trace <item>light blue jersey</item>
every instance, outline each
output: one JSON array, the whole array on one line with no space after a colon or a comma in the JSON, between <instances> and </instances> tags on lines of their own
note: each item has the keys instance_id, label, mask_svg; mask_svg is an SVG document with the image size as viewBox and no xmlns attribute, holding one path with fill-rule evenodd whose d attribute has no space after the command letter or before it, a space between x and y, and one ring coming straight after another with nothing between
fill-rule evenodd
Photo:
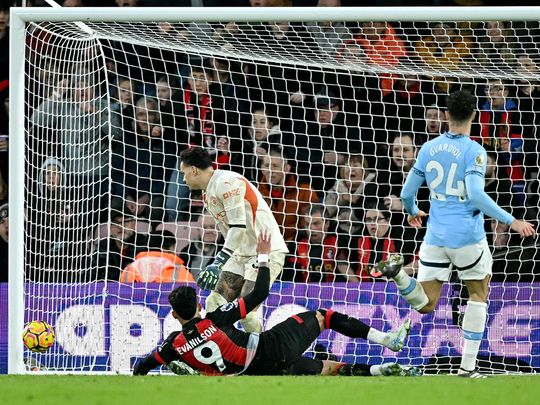
<instances>
[{"instance_id":1,"label":"light blue jersey","mask_svg":"<svg viewBox=\"0 0 540 405\"><path fill-rule=\"evenodd\" d=\"M483 190L487 159L486 150L478 143L471 140L468 136L445 133L423 145L418 155L417 160L408 177L402 192L404 205L409 214L414 215L419 211L413 200L424 179L430 190L430 199L431 205L425 239L426 244L443 247L458 248L480 242L485 238L484 221L484 212L505 223L511 223L514 218L495 204Z\"/></svg>"}]
</instances>

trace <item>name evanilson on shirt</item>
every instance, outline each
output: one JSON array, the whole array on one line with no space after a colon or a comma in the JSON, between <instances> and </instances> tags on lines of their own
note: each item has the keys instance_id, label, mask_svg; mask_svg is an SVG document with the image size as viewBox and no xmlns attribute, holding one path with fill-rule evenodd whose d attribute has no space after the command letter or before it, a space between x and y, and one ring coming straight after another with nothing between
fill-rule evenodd
<instances>
[{"instance_id":1,"label":"name evanilson on shirt","mask_svg":"<svg viewBox=\"0 0 540 405\"><path fill-rule=\"evenodd\" d=\"M190 340L186 343L180 347L176 349L179 354L182 355L188 352L209 339L213 334L217 332L217 328L212 325L200 333L200 336Z\"/></svg>"}]
</instances>

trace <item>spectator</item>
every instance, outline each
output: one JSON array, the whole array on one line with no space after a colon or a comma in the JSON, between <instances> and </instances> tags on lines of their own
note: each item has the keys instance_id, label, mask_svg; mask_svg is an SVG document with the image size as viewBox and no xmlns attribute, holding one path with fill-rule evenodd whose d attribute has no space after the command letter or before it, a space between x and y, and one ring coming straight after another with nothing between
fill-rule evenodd
<instances>
[{"instance_id":1,"label":"spectator","mask_svg":"<svg viewBox=\"0 0 540 405\"><path fill-rule=\"evenodd\" d=\"M420 41L416 42L414 48L417 55L425 64L432 68L450 70L457 70L461 68L462 63L471 58L471 47L467 37L460 34L454 23L448 22L439 22L432 25L432 36L423 37ZM437 93L447 94L449 90L449 78L445 77L435 77L436 89Z\"/></svg>"},{"instance_id":2,"label":"spectator","mask_svg":"<svg viewBox=\"0 0 540 405\"><path fill-rule=\"evenodd\" d=\"M230 162L230 152L227 139L222 139L219 143L215 125L216 113L214 102L216 98L210 92L210 86L213 81L213 70L207 61L200 59L192 63L188 83L184 90L183 97L188 133L188 146L200 146L206 148L218 166L228 166ZM171 174L167 188L166 207L166 216L168 221L184 221L190 218L191 211L202 204L198 197L190 193L189 189L185 183L182 175L179 170L180 161L177 161Z\"/></svg>"},{"instance_id":3,"label":"spectator","mask_svg":"<svg viewBox=\"0 0 540 405\"><path fill-rule=\"evenodd\" d=\"M105 101L97 96L95 83L90 77L78 77L72 88L67 78L60 81L56 89L50 97L41 103L31 116L34 132L40 131L38 137L47 140L47 144L42 147L45 154L48 150L54 156L59 156L51 150L51 146L60 146L60 155L66 167L66 173L70 179L69 183L87 185L108 175L108 158L109 154L107 138L110 134L115 139L121 139L121 127L111 127L113 133L109 134L109 125L108 108Z\"/></svg>"},{"instance_id":4,"label":"spectator","mask_svg":"<svg viewBox=\"0 0 540 405\"><path fill-rule=\"evenodd\" d=\"M283 145L284 140L279 126L279 122L278 118L272 115L269 108L262 104L259 104L252 108L252 116L251 127L247 130L250 136L250 140L254 142L255 155L258 156L265 154L269 151L269 145L275 144L279 144Z\"/></svg>"},{"instance_id":5,"label":"spectator","mask_svg":"<svg viewBox=\"0 0 540 405\"><path fill-rule=\"evenodd\" d=\"M0 206L0 282L8 282L8 250L9 228L9 217L8 204L6 203L1 205Z\"/></svg>"},{"instance_id":6,"label":"spectator","mask_svg":"<svg viewBox=\"0 0 540 405\"><path fill-rule=\"evenodd\" d=\"M305 282L331 282L335 280L336 261L337 249L337 239L335 235L328 234L328 223L325 219L324 214L324 206L315 204L310 207L307 213L307 225L305 229L305 235L301 236L297 239L295 249L290 249L295 255L289 257L288 262L289 266L287 266L281 279L290 277L291 269L294 269L294 281Z\"/></svg>"},{"instance_id":7,"label":"spectator","mask_svg":"<svg viewBox=\"0 0 540 405\"><path fill-rule=\"evenodd\" d=\"M396 75L393 87L383 98L382 110L377 109L377 103L373 111L375 115L374 124L379 133L377 137L377 141L387 144L389 140L388 134L390 130L409 132L419 132L423 130L422 125L425 106L433 103L432 91L426 88L427 82L417 75L409 74L404 74L400 75Z\"/></svg>"},{"instance_id":8,"label":"spectator","mask_svg":"<svg viewBox=\"0 0 540 405\"><path fill-rule=\"evenodd\" d=\"M218 161L241 173L244 169L244 161L242 151L242 128L248 125L250 120L248 98L245 83L245 77L241 72L240 65L227 59L217 58L212 58L210 62L213 73L213 79L209 89L213 100L215 131L218 138L218 151L219 149Z\"/></svg>"},{"instance_id":9,"label":"spectator","mask_svg":"<svg viewBox=\"0 0 540 405\"><path fill-rule=\"evenodd\" d=\"M79 237L81 227L90 222L91 213L86 205L88 202L87 197L75 199L69 192L64 165L56 159L48 158L42 163L36 184L33 186L27 206L28 231L27 236L27 277L35 281L60 282L75 282L81 274L77 271L82 267L87 267L79 259L87 253L87 241ZM85 219L82 214L88 215Z\"/></svg>"},{"instance_id":10,"label":"spectator","mask_svg":"<svg viewBox=\"0 0 540 405\"><path fill-rule=\"evenodd\" d=\"M398 36L395 29L388 22L362 22L360 34L356 35L352 40L345 41L338 53L338 60L343 58L348 59L347 53L352 52L354 60L362 59L366 62L385 67L395 67L399 62L400 58L407 56L407 52L405 44ZM393 79L391 75L381 74L380 87L384 96L390 92L393 86Z\"/></svg>"},{"instance_id":11,"label":"spectator","mask_svg":"<svg viewBox=\"0 0 540 405\"><path fill-rule=\"evenodd\" d=\"M351 263L357 261L356 253L359 239L363 233L364 225L361 221L362 217L358 218L351 208L340 207L336 223L335 231L337 236L337 246L338 250L337 257L336 281L360 281L351 267ZM357 212L356 214L362 214L362 212Z\"/></svg>"},{"instance_id":12,"label":"spectator","mask_svg":"<svg viewBox=\"0 0 540 405\"><path fill-rule=\"evenodd\" d=\"M176 255L175 247L177 242L175 237L170 231L162 231L162 233L151 235L149 239L149 251L144 251L137 254L134 261L126 266L120 276L120 282L128 283L141 282L151 283L196 282L191 274L187 269L182 259Z\"/></svg>"},{"instance_id":13,"label":"spectator","mask_svg":"<svg viewBox=\"0 0 540 405\"><path fill-rule=\"evenodd\" d=\"M340 166L339 173L339 177L333 188L329 190L324 201L328 214L329 218L336 218L340 213L342 208L349 208L353 210L353 216L356 218L362 218L362 209L365 201L370 198L375 197L378 186L375 182L375 173L370 170L367 160L363 155L353 154L347 157L343 165Z\"/></svg>"},{"instance_id":14,"label":"spectator","mask_svg":"<svg viewBox=\"0 0 540 405\"><path fill-rule=\"evenodd\" d=\"M310 32L318 46L322 54L330 58L335 58L337 52L340 47L346 40L350 40L352 36L350 30L341 22L322 21L320 22L313 22L307 23L308 32ZM318 7L341 7L341 0L320 0L318 3Z\"/></svg>"},{"instance_id":15,"label":"spectator","mask_svg":"<svg viewBox=\"0 0 540 405\"><path fill-rule=\"evenodd\" d=\"M418 149L415 137L412 133L397 133L391 141L390 162L389 170L382 175L379 175L378 182L380 186L379 191L379 196L384 198L384 204L391 212L402 212L403 208L400 197L401 190L407 176L415 161L417 155ZM419 195L419 199L424 209L428 210L426 204L429 200L429 192L427 188L423 188Z\"/></svg>"},{"instance_id":16,"label":"spectator","mask_svg":"<svg viewBox=\"0 0 540 405\"><path fill-rule=\"evenodd\" d=\"M520 111L523 132L525 159L524 157L524 164L526 171L526 178L531 181L528 188L530 194L536 194L536 200L538 197L538 192L533 192L532 184L537 183L536 190L538 190L539 167L540 165L539 153L540 147L538 128L540 128L540 81L530 79L520 81L517 86L517 100L518 106L517 110ZM540 74L540 70L535 62L526 54L522 54L518 56L518 71L522 74L527 76Z\"/></svg>"},{"instance_id":17,"label":"spectator","mask_svg":"<svg viewBox=\"0 0 540 405\"><path fill-rule=\"evenodd\" d=\"M164 130L163 137L164 141L167 145L166 148L167 152L177 157L185 148L189 146L189 134L187 130L187 122L184 109L184 104L180 101L182 97L179 89L179 85L176 79L168 76L161 76L156 83L156 97L159 103L158 107L159 111L161 125Z\"/></svg>"},{"instance_id":18,"label":"spectator","mask_svg":"<svg viewBox=\"0 0 540 405\"><path fill-rule=\"evenodd\" d=\"M207 61L200 61L200 64L192 64L191 71L188 80L188 84L184 90L183 99L188 122L189 140L189 145L205 147L214 158L218 160L217 151L217 139L215 131L213 100L210 90L210 86L213 80L213 72Z\"/></svg>"},{"instance_id":19,"label":"spectator","mask_svg":"<svg viewBox=\"0 0 540 405\"><path fill-rule=\"evenodd\" d=\"M304 105L308 94L314 94L314 83L323 83L321 69L294 67L284 64L278 64L259 62L252 65L247 65L245 72L248 80L247 84L249 91L249 99L276 106L277 110L276 114L280 119L280 126L283 131L289 132L297 119L305 119L305 112ZM305 60L305 58L320 58L318 47L309 32L303 24L284 22L272 22L260 27L253 27L254 31L251 35L261 36L265 38L262 50L271 54L278 54L291 60Z\"/></svg>"},{"instance_id":20,"label":"spectator","mask_svg":"<svg viewBox=\"0 0 540 405\"><path fill-rule=\"evenodd\" d=\"M484 31L477 34L479 47L475 56L479 63L490 69L494 67L504 70L510 68L514 68L516 63L516 58L514 52L518 44L516 37L512 35L512 31L507 27L507 23L503 21L487 21L483 23L484 27Z\"/></svg>"},{"instance_id":21,"label":"spectator","mask_svg":"<svg viewBox=\"0 0 540 405\"><path fill-rule=\"evenodd\" d=\"M304 225L303 219L310 205L318 201L317 194L312 190L308 184L298 180L297 176L292 173L292 166L284 155L282 150L278 148L272 148L268 153L262 157L261 170L261 176L259 190L271 209L278 224L281 228L285 241L289 241L294 240L298 229L302 229Z\"/></svg>"},{"instance_id":22,"label":"spectator","mask_svg":"<svg viewBox=\"0 0 540 405\"><path fill-rule=\"evenodd\" d=\"M133 128L135 117L134 97L135 85L131 79L126 77L119 77L116 89L116 100L111 105L111 117L112 125L117 125L124 131L130 130ZM123 139L118 139L119 143L123 143Z\"/></svg>"},{"instance_id":23,"label":"spectator","mask_svg":"<svg viewBox=\"0 0 540 405\"><path fill-rule=\"evenodd\" d=\"M442 134L447 131L447 123L445 119L443 110L439 108L436 104L432 104L425 108L424 116L425 126L424 130L426 134L426 137L423 141L425 142L434 138Z\"/></svg>"},{"instance_id":24,"label":"spectator","mask_svg":"<svg viewBox=\"0 0 540 405\"><path fill-rule=\"evenodd\" d=\"M480 135L479 140L486 146L495 149L499 155L499 163L505 167L507 177L511 179L513 192L519 196L518 200L521 205L524 201L525 176L522 129L520 118L520 113L517 109L517 105L513 99L509 98L509 90L506 83L498 79L489 79L485 89L487 99L481 107L479 122L480 122Z\"/></svg>"},{"instance_id":25,"label":"spectator","mask_svg":"<svg viewBox=\"0 0 540 405\"><path fill-rule=\"evenodd\" d=\"M180 256L183 260L195 280L197 279L200 272L215 259L216 254L221 250L223 242L223 238L216 228L215 220L205 211L199 218L196 227L203 229L197 240L194 240L181 251Z\"/></svg>"},{"instance_id":26,"label":"spectator","mask_svg":"<svg viewBox=\"0 0 540 405\"><path fill-rule=\"evenodd\" d=\"M126 133L123 153L113 156L113 195L125 198L128 202L128 209L137 216L148 218L154 225L163 221L164 198L166 181L170 176L176 157L167 153L167 145L163 138L164 129L160 124L160 118L158 112L158 100L148 97L143 97L137 101L135 113L136 118L134 132Z\"/></svg>"},{"instance_id":27,"label":"spectator","mask_svg":"<svg viewBox=\"0 0 540 405\"><path fill-rule=\"evenodd\" d=\"M379 178L379 195L382 199L382 205L391 212L390 222L393 237L402 241L407 263L418 249L418 241L422 239L424 230L411 227L408 223L406 215L404 213L402 202L399 196L404 183L416 159L418 148L414 135L409 133L401 134L397 133L391 143L390 162L389 171L385 171ZM418 198L418 204L428 212L429 207L430 192L428 186L423 186L419 189Z\"/></svg>"},{"instance_id":28,"label":"spectator","mask_svg":"<svg viewBox=\"0 0 540 405\"><path fill-rule=\"evenodd\" d=\"M331 189L334 185L338 170L338 166L343 164L345 153L361 153L373 155L373 145L366 142L361 143L359 129L345 125L345 115L341 108L339 100L331 90L324 88L314 98L314 118L308 121L306 126L305 121L298 121L295 130L295 159L298 163L298 173L309 173L311 186L322 198L325 192Z\"/></svg>"},{"instance_id":29,"label":"spectator","mask_svg":"<svg viewBox=\"0 0 540 405\"><path fill-rule=\"evenodd\" d=\"M115 197L111 203L111 209L109 231L109 238L98 240L91 268L96 270L97 274L91 275L90 280L107 280L118 281L121 270L134 261L136 254L140 251L148 248L148 236L137 233L135 229L136 223L135 217L125 206L122 200Z\"/></svg>"},{"instance_id":30,"label":"spectator","mask_svg":"<svg viewBox=\"0 0 540 405\"><path fill-rule=\"evenodd\" d=\"M380 262L387 259L390 253L399 252L400 245L398 240L395 240L391 233L390 216L390 212L382 205L370 204L364 212L365 234L358 240L357 255L357 260L351 263L357 276L362 279L371 279L370 270Z\"/></svg>"},{"instance_id":31,"label":"spectator","mask_svg":"<svg viewBox=\"0 0 540 405\"><path fill-rule=\"evenodd\" d=\"M362 22L361 27L360 34L354 38L362 47L365 54L369 62L373 64L380 65L388 67L397 65L400 58L407 55L405 44L398 36L395 29L388 23L384 22Z\"/></svg>"},{"instance_id":32,"label":"spectator","mask_svg":"<svg viewBox=\"0 0 540 405\"><path fill-rule=\"evenodd\" d=\"M270 150L271 145L282 145L286 156L294 156L294 149L290 149L290 142L282 132L279 126L279 119L270 111L274 110L262 104L257 104L252 108L251 125L247 130L248 137L243 148L245 157L246 168L252 168L252 173L247 177L254 178L258 178L257 173L257 161ZM293 138L291 135L289 138Z\"/></svg>"}]
</instances>

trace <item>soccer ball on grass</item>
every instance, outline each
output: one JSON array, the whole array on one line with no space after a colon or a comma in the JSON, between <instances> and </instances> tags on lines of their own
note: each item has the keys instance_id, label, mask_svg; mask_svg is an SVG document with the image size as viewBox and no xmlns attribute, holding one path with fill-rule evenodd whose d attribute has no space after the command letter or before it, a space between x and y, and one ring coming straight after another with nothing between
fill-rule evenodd
<instances>
[{"instance_id":1,"label":"soccer ball on grass","mask_svg":"<svg viewBox=\"0 0 540 405\"><path fill-rule=\"evenodd\" d=\"M43 321L30 321L24 328L22 336L25 347L31 351L36 352L44 352L50 348L54 344L55 336L54 330L51 325Z\"/></svg>"}]
</instances>

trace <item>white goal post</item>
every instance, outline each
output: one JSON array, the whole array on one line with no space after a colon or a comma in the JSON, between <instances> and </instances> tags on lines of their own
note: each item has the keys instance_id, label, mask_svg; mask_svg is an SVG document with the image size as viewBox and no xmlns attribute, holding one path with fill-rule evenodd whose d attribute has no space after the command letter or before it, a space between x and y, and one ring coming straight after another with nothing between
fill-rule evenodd
<instances>
[{"instance_id":1,"label":"white goal post","mask_svg":"<svg viewBox=\"0 0 540 405\"><path fill-rule=\"evenodd\" d=\"M434 7L282 8L218 8L12 8L10 16L10 135L9 221L9 265L8 374L26 374L21 334L24 325L27 294L25 284L28 280L25 276L27 240L26 229L28 197L26 187L28 180L27 165L29 116L28 93L37 91L28 87L28 26L42 23L59 24L62 29L56 33L67 43L78 40L92 42L100 54L89 57L98 75L106 71L106 58L101 47L103 42L114 41L161 50L180 50L185 52L237 61L259 61L272 64L276 58L279 65L333 71L360 71L370 75L419 75L425 71L432 77L459 77L473 80L491 78L540 82L540 73L517 71L515 66L490 65L491 71L471 64L452 69L425 66L411 57L393 66L356 65L351 60L322 58L309 60L294 49L289 53L273 54L268 50L257 54L257 37L252 48L248 41L235 52L227 48L220 49L216 47L198 48L203 43L204 35L195 33L191 42L182 43L178 38L169 43L163 42L166 36L151 36L153 31L148 25L163 22L172 23L222 23L232 21L239 23L259 23L267 21L288 21L308 25L312 23L332 21L359 24L363 22L407 22L416 23L508 21L540 21L540 7ZM529 298L531 308L540 309L536 302L540 296L540 282L529 282L531 294ZM94 364L90 359L79 369L69 363L62 371L92 371ZM96 370L127 372L125 364L129 364L129 359L118 359L118 368L110 366ZM540 337L537 332L527 342L533 347L540 348ZM111 96L105 89L104 112L110 112ZM39 292L55 292L52 283L42 283ZM335 293L341 297L352 288L348 283L346 287L336 287ZM529 361L539 363L540 357L532 348L528 355ZM511 300L509 291L519 288L513 285L498 296ZM508 317L497 321L503 329L514 318ZM58 57L75 58L66 47ZM411 357L417 359L425 357L419 348ZM531 331L531 322L540 322L530 314L527 330ZM128 29L121 31L124 23L136 33L131 37ZM340 102L349 101L348 96L336 95ZM347 302L337 302L342 310L347 311ZM100 85L108 88L109 83L106 77ZM364 309L358 315L374 314ZM291 308L297 304L292 301L285 301ZM377 360L387 355L375 354ZM157 323L160 334L161 330L161 319ZM104 125L111 129L110 119ZM321 96L331 99L329 92ZM493 334L502 339L504 333ZM540 57L533 60L540 66ZM345 355L346 342L341 346ZM104 153L110 156L114 153L109 150ZM381 320L377 325L382 327L385 323ZM101 353L97 346L94 353ZM147 315L141 312L141 320ZM506 285L500 284L501 292ZM140 38L149 38L146 43ZM114 32L116 22L118 33ZM496 352L504 354L504 349ZM475 88L481 85L474 82ZM60 361L53 364L64 364Z\"/></svg>"}]
</instances>

